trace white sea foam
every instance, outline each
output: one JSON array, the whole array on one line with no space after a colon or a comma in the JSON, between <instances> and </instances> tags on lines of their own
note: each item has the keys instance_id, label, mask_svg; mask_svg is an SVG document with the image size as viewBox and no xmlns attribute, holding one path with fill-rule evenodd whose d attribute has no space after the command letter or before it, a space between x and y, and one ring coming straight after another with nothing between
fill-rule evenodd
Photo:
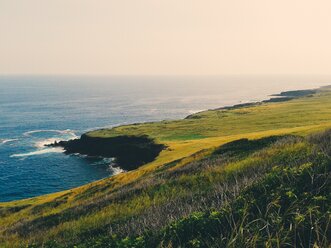
<instances>
[{"instance_id":1,"label":"white sea foam","mask_svg":"<svg viewBox=\"0 0 331 248\"><path fill-rule=\"evenodd\" d=\"M109 165L109 169L112 173L112 175L116 175L124 172L126 171L124 170L119 167L115 167L111 165Z\"/></svg>"},{"instance_id":2,"label":"white sea foam","mask_svg":"<svg viewBox=\"0 0 331 248\"><path fill-rule=\"evenodd\" d=\"M68 134L73 137L76 138L78 137L73 130L68 129L64 130L60 130L48 129L49 130L45 129L47 130L34 130L23 133L24 136L31 136L32 134L44 132L53 132L61 134Z\"/></svg>"},{"instance_id":3,"label":"white sea foam","mask_svg":"<svg viewBox=\"0 0 331 248\"><path fill-rule=\"evenodd\" d=\"M0 139L0 144L4 144L15 141L19 140L17 139Z\"/></svg>"},{"instance_id":4,"label":"white sea foam","mask_svg":"<svg viewBox=\"0 0 331 248\"><path fill-rule=\"evenodd\" d=\"M188 110L189 114L193 114L198 113L204 111L202 110L189 110L189 112Z\"/></svg>"},{"instance_id":5,"label":"white sea foam","mask_svg":"<svg viewBox=\"0 0 331 248\"><path fill-rule=\"evenodd\" d=\"M38 149L36 150L31 152L16 154L11 155L10 157L24 157L31 156L40 155L48 153L61 153L65 150L61 147L46 147L46 145L52 144L57 141L64 140L69 140L68 136L66 139L63 137L51 137L53 138L48 138L35 142L34 146ZM34 134L34 133L47 132L52 132L65 135L66 134L70 136L70 138L75 138L79 137L73 131L69 129L65 130L54 130L51 129L47 130L35 130L26 132L22 135L26 136L30 136Z\"/></svg>"},{"instance_id":6,"label":"white sea foam","mask_svg":"<svg viewBox=\"0 0 331 248\"><path fill-rule=\"evenodd\" d=\"M50 138L46 139L39 141L35 143L35 147L40 148L45 148L46 145L48 145L52 144L61 140L60 138Z\"/></svg>"},{"instance_id":7,"label":"white sea foam","mask_svg":"<svg viewBox=\"0 0 331 248\"><path fill-rule=\"evenodd\" d=\"M59 147L53 147L55 148L50 148L42 149L26 153L14 154L9 157L24 157L31 156L40 155L48 153L62 153L64 151L63 148Z\"/></svg>"},{"instance_id":8,"label":"white sea foam","mask_svg":"<svg viewBox=\"0 0 331 248\"><path fill-rule=\"evenodd\" d=\"M115 158L104 158L103 160L104 162L109 164L109 168L107 169L113 174L111 175L116 175L124 172L126 171L121 168L117 166L116 165L114 162Z\"/></svg>"}]
</instances>

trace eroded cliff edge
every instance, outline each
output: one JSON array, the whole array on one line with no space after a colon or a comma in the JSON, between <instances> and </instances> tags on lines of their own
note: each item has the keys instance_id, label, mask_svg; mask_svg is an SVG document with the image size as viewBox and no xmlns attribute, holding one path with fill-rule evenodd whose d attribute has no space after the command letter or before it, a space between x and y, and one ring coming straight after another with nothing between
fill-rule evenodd
<instances>
[{"instance_id":1,"label":"eroded cliff edge","mask_svg":"<svg viewBox=\"0 0 331 248\"><path fill-rule=\"evenodd\" d=\"M73 154L78 153L84 155L99 157L115 158L115 163L123 169L126 170L133 170L146 163L153 161L166 146L162 144L158 144L152 139L147 136L119 136L106 138L92 137L84 134L78 139L72 139L74 140L56 142L48 146L59 146L64 148L66 154Z\"/></svg>"}]
</instances>

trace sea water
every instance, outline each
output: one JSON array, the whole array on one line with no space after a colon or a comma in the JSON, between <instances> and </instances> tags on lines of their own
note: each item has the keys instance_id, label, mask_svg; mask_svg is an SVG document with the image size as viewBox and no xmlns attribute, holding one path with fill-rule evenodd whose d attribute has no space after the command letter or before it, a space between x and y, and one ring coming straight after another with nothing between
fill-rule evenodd
<instances>
[{"instance_id":1,"label":"sea water","mask_svg":"<svg viewBox=\"0 0 331 248\"><path fill-rule=\"evenodd\" d=\"M199 111L246 102L260 101L268 98L271 94L289 90L314 88L331 84L331 76L181 76L177 77L167 76L0 76L0 201L3 202L36 196L72 188L83 184L114 175L122 171L113 167L111 159L99 159L75 155L65 155L61 148L44 147L45 145L56 141L76 138L86 131L106 127L111 127L124 124L183 118L188 115Z\"/></svg>"}]
</instances>

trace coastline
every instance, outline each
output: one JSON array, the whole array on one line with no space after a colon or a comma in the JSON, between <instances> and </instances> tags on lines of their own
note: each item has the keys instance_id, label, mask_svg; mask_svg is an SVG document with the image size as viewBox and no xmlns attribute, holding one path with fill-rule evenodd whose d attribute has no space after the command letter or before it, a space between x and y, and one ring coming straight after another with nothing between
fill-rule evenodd
<instances>
[{"instance_id":1,"label":"coastline","mask_svg":"<svg viewBox=\"0 0 331 248\"><path fill-rule=\"evenodd\" d=\"M164 217L164 206L171 204L167 209L172 212L178 206L187 206L190 214L194 210L191 206L201 206L185 200L187 196L191 199L200 199L203 204L215 198L213 196L206 198L203 194L212 192L227 180L233 184L237 192L237 182L247 182L247 176L252 175L252 183L259 182L254 175L257 170L261 170L263 176L280 164L286 168L303 165L306 169L307 163L301 160L301 156L311 157L309 151L316 155L308 142L301 142L311 137L331 128L331 87L320 91L313 95L282 102L263 103L253 106L224 110L211 110L197 114L198 119L185 119L116 127L108 130L89 132L88 137L104 140L121 136L135 137L144 134L152 140L167 145L154 160L133 170L62 191L16 201L0 203L0 211L3 216L1 224L5 226L1 235L19 244L33 240L42 244L47 241L56 239L60 243L69 241L73 230L75 240L73 244L86 241L86 229L90 230L91 238L107 225L112 226L119 224L121 228L128 228L127 220L149 220L147 226L153 225L155 220L165 220L169 218L159 218L161 213ZM274 137L285 137L285 140L274 147L269 141L273 142ZM235 180L239 174L244 176L243 180ZM265 165L269 160L271 166L266 170ZM145 209L149 213L152 218L146 218ZM68 239L63 238L63 233L69 233ZM181 220L182 215L178 214L175 220ZM48 230L59 230L56 234ZM127 229L117 229L119 233Z\"/></svg>"},{"instance_id":2,"label":"coastline","mask_svg":"<svg viewBox=\"0 0 331 248\"><path fill-rule=\"evenodd\" d=\"M59 147L63 148L65 154L80 154L95 157L110 158L114 158L114 165L126 171L134 170L145 164L154 161L161 152L162 150L166 149L167 145L159 142L145 134L141 135L120 135L112 137L93 137L88 134L90 133L113 129L102 128L90 131L86 133L82 134L80 138L64 141L55 142L45 146L52 147ZM241 108L258 106L263 104L272 103L277 103L289 101L303 97L310 97L317 93L322 87L321 88L315 89L296 90L286 91L276 94L272 94L270 99L257 102L243 103L230 106L226 106L214 109L206 110L189 115L181 120L199 119L202 117L199 114L209 111L223 111L241 109ZM135 123L117 126L116 128L146 124L154 124L159 122L146 122L144 123ZM327 88L331 86L323 86Z\"/></svg>"},{"instance_id":3,"label":"coastline","mask_svg":"<svg viewBox=\"0 0 331 248\"><path fill-rule=\"evenodd\" d=\"M84 133L79 139L72 139L74 140L56 142L48 145L50 147L59 147L63 148L66 154L79 154L94 157L111 158L115 158L114 162L114 166L117 166L126 171L135 169L144 164L153 161L166 146L162 144L158 144L152 139L146 136L119 136L111 138L100 138L90 137Z\"/></svg>"}]
</instances>

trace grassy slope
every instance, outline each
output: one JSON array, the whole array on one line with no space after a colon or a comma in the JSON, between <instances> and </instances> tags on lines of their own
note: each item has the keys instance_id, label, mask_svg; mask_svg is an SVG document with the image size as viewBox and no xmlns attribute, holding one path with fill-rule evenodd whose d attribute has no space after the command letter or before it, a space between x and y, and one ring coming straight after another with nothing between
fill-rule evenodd
<instances>
[{"instance_id":1,"label":"grassy slope","mask_svg":"<svg viewBox=\"0 0 331 248\"><path fill-rule=\"evenodd\" d=\"M129 135L135 135L146 134L153 138L158 142L166 144L170 148L162 153L156 162L150 164L150 166L157 166L175 159L187 156L200 150L216 146L242 137L255 138L276 134L293 133L304 133L330 126L331 122L330 118L331 94L330 89L326 89L313 97L305 97L287 102L263 104L259 106L242 108L231 110L221 110L207 111L196 114L194 119L190 119L122 126L116 128L93 131L87 135L98 137L111 137L124 134Z\"/></svg>"},{"instance_id":2,"label":"grassy slope","mask_svg":"<svg viewBox=\"0 0 331 248\"><path fill-rule=\"evenodd\" d=\"M306 140L294 137L277 138L275 143L269 144L275 137L249 142L249 146L255 149L248 151L244 141L234 143L222 150L222 157L227 156L224 150L231 151L231 157L236 157L235 162L225 163L216 160L212 160L196 162L194 166L197 170L197 164L200 171L192 170L192 164L185 167L191 167L189 171L190 179L198 176L202 180L206 180L206 176L212 178L214 186L219 184L222 186L211 188L206 207L198 200L205 199L201 197L194 199L194 205L200 205L199 212L192 211L187 215L183 215L167 225L131 238L121 238L105 234L97 236L78 245L79 248L120 247L262 247L329 247L331 239L330 223L331 219L331 184L330 180L331 166L330 153L331 131L319 134L315 146L311 143L311 139ZM320 144L321 140L327 141L325 146ZM235 194L236 188L240 190ZM179 205L183 207L183 202Z\"/></svg>"},{"instance_id":3,"label":"grassy slope","mask_svg":"<svg viewBox=\"0 0 331 248\"><path fill-rule=\"evenodd\" d=\"M186 217L174 222L155 233L142 235L134 240L119 240L103 241L103 244L110 244L114 241L131 247L133 243L137 247L154 247L162 245L164 247L285 247L330 247L331 235L330 225L331 197L330 193L331 187L330 177L331 169L330 159L315 154L310 158L301 155L301 163L287 162L274 167L259 180L240 192L234 201L222 208L210 209L203 212L195 212ZM281 151L278 155L284 155Z\"/></svg>"},{"instance_id":4,"label":"grassy slope","mask_svg":"<svg viewBox=\"0 0 331 248\"><path fill-rule=\"evenodd\" d=\"M82 233L88 230L96 230L109 224L143 212L145 208L153 206L153 200L157 199L157 205L166 202L167 198L179 195L185 196L188 192L185 187L179 192L170 193L166 190L166 195L159 194L155 196L141 190L142 186L154 181L153 178L159 170L175 171L195 160L200 159L211 153L214 148L225 143L245 137L250 139L282 134L306 134L314 131L331 127L331 89L324 89L312 97L305 97L287 102L262 104L258 106L240 108L231 110L216 110L199 113L191 119L123 126L108 130L98 130L87 134L91 136L104 137L112 137L118 135L131 135L146 134L169 147L154 161L145 165L137 170L122 174L67 191L9 203L0 203L0 241L10 247L34 240L39 241L55 238L61 240L80 238Z\"/></svg>"}]
</instances>

